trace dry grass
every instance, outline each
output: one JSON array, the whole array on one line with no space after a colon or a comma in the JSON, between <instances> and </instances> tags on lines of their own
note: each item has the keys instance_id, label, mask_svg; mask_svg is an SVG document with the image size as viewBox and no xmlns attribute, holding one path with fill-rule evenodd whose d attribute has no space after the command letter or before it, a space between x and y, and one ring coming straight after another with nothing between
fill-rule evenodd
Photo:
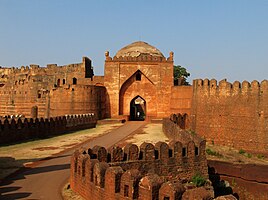
<instances>
[{"instance_id":1,"label":"dry grass","mask_svg":"<svg viewBox=\"0 0 268 200\"><path fill-rule=\"evenodd\" d=\"M150 123L152 124L146 124L144 128L140 129L134 134L130 136L120 143L120 144L125 143L133 143L139 146L141 144L144 142L152 143L154 144L159 141L168 142L168 138L165 135L162 130L162 124L156 124Z\"/></svg>"},{"instance_id":2,"label":"dry grass","mask_svg":"<svg viewBox=\"0 0 268 200\"><path fill-rule=\"evenodd\" d=\"M242 154L240 149L240 151L236 149L229 147L217 145L207 144L207 149L210 149L215 152L220 154L222 156L208 155L207 153L207 158L211 160L219 160L226 161L234 163L239 163L250 164L248 163L255 164L268 164L268 159L267 157L261 158L257 155L253 155L247 152L243 153Z\"/></svg>"},{"instance_id":3,"label":"dry grass","mask_svg":"<svg viewBox=\"0 0 268 200\"><path fill-rule=\"evenodd\" d=\"M69 183L65 185L62 191L62 196L64 200L84 200L84 198L79 195L78 195L73 191L72 190L69 185Z\"/></svg>"}]
</instances>

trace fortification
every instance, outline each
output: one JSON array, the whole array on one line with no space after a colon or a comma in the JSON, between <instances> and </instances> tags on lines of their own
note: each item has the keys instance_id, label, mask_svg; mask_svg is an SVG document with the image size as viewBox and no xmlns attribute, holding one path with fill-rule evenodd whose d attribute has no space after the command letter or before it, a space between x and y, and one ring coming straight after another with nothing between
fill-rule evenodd
<instances>
[{"instance_id":1,"label":"fortification","mask_svg":"<svg viewBox=\"0 0 268 200\"><path fill-rule=\"evenodd\" d=\"M268 146L268 114L268 82L266 79L260 83L256 81L249 82L245 81L241 83L236 81L232 84L224 80L220 81L218 85L215 79L209 80L207 79L203 80L199 79L193 81L193 97L191 113L191 128L205 137L208 142L231 146L237 149L242 149L254 152L267 154Z\"/></svg>"},{"instance_id":2,"label":"fortification","mask_svg":"<svg viewBox=\"0 0 268 200\"><path fill-rule=\"evenodd\" d=\"M11 115L17 115L22 114L27 117L40 117L47 118L59 116L67 114L83 114L91 112L96 113L97 117L101 118L105 117L105 105L106 91L103 85L103 77L93 77L93 69L91 65L91 60L83 56L82 63L59 66L55 64L50 64L45 67L40 67L37 65L23 66L20 68L0 68L0 116ZM34 108L35 113L31 112Z\"/></svg>"},{"instance_id":3,"label":"fortification","mask_svg":"<svg viewBox=\"0 0 268 200\"><path fill-rule=\"evenodd\" d=\"M205 177L208 177L207 170L205 150L205 143L196 144L192 141L185 145L180 142L175 142L170 145L163 142L159 142L154 145L148 143L144 143L139 147L133 144L126 145L124 149L115 146L107 151L104 147L96 146L91 149L77 150L73 155L71 161L71 188L85 198L91 200L104 198L107 199L164 199L164 198L177 199L182 196L185 189L182 183L184 183L197 173L199 173ZM185 156L183 148L187 148ZM199 148L198 154L195 148Z\"/></svg>"},{"instance_id":4,"label":"fortification","mask_svg":"<svg viewBox=\"0 0 268 200\"><path fill-rule=\"evenodd\" d=\"M0 119L0 144L5 144L13 142L16 142L29 139L41 138L45 138L51 136L63 134L68 132L73 131L95 127L97 122L96 118L92 112L88 114L78 115L72 115L60 116L52 118L46 119L48 118L34 118L36 119L30 118L31 119L23 118L12 119L4 118Z\"/></svg>"},{"instance_id":5,"label":"fortification","mask_svg":"<svg viewBox=\"0 0 268 200\"><path fill-rule=\"evenodd\" d=\"M124 47L117 52L114 57L110 56L108 50L105 54L105 76L94 76L91 60L84 56L81 63L59 66L52 64L42 67L33 64L29 67L13 68L0 68L0 116L11 115L23 115L29 118L48 118L70 114L94 113L98 120L108 117L132 120L149 120L154 119L158 120L167 117L172 113L186 113L188 117L184 126L204 136L208 142L225 145L267 155L268 145L268 93L268 80L260 82L256 81L249 82L245 81L241 83L236 81L232 84L223 79L218 85L216 79L194 80L193 86L174 86L173 75L174 53L170 52L167 58L156 48L145 42L137 41ZM182 117L177 116L177 120Z\"/></svg>"},{"instance_id":6,"label":"fortification","mask_svg":"<svg viewBox=\"0 0 268 200\"><path fill-rule=\"evenodd\" d=\"M71 159L71 179L70 177L71 188L86 199L92 199L92 200L105 198L106 199L140 199L144 200L155 199L180 199L186 190L193 188L192 184L189 188L185 183L189 182L193 176L198 174L208 179L207 163L205 150L206 146L206 141L201 138L197 135L191 135L177 124L178 120L165 118L163 122L163 130L170 139L170 143L158 142L154 145L150 143L144 143L139 147L134 144L128 144L123 148L115 146L107 150L104 147L96 146L91 149L84 149L76 150ZM206 195L214 198L213 190L208 181L204 190ZM186 114L185 116L183 121L186 121ZM189 191L184 195L188 196ZM175 115L178 117L183 115Z\"/></svg>"}]
</instances>

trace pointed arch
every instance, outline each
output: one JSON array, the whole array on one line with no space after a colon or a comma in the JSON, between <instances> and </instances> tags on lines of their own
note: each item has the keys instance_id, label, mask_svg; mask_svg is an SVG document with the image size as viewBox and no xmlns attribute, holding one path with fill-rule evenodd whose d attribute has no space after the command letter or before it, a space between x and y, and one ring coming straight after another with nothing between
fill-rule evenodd
<instances>
[{"instance_id":1,"label":"pointed arch","mask_svg":"<svg viewBox=\"0 0 268 200\"><path fill-rule=\"evenodd\" d=\"M144 121L146 117L146 102L144 98L143 98L139 95L138 95L132 99L130 103L130 120L137 121Z\"/></svg>"},{"instance_id":2,"label":"pointed arch","mask_svg":"<svg viewBox=\"0 0 268 200\"><path fill-rule=\"evenodd\" d=\"M134 99L138 96L145 100L146 98L146 115L148 114L152 115L156 115L156 87L154 83L143 73L139 70L138 70L130 76L122 85L119 92L119 115L125 115L130 116L131 114L131 107L130 109L131 101Z\"/></svg>"}]
</instances>

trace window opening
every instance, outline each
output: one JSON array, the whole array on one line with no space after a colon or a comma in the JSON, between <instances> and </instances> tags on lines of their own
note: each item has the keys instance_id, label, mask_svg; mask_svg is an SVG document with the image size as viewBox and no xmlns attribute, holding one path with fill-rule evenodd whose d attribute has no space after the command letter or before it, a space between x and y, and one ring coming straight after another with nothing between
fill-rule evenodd
<instances>
[{"instance_id":1,"label":"window opening","mask_svg":"<svg viewBox=\"0 0 268 200\"><path fill-rule=\"evenodd\" d=\"M124 197L129 197L129 186L128 185L124 185Z\"/></svg>"},{"instance_id":2,"label":"window opening","mask_svg":"<svg viewBox=\"0 0 268 200\"><path fill-rule=\"evenodd\" d=\"M186 157L186 148L184 146L182 149L182 157Z\"/></svg>"},{"instance_id":3,"label":"window opening","mask_svg":"<svg viewBox=\"0 0 268 200\"><path fill-rule=\"evenodd\" d=\"M199 151L198 147L195 147L195 156L198 156L199 155Z\"/></svg>"},{"instance_id":4,"label":"window opening","mask_svg":"<svg viewBox=\"0 0 268 200\"><path fill-rule=\"evenodd\" d=\"M73 78L73 85L76 85L77 83L77 79L75 78Z\"/></svg>"},{"instance_id":5,"label":"window opening","mask_svg":"<svg viewBox=\"0 0 268 200\"><path fill-rule=\"evenodd\" d=\"M136 76L136 81L141 81L141 73L137 73Z\"/></svg>"}]
</instances>

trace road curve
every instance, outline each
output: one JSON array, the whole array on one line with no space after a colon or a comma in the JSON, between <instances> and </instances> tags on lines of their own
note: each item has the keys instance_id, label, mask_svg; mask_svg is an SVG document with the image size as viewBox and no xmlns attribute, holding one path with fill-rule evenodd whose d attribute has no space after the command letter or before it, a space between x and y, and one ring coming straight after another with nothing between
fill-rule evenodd
<instances>
[{"instance_id":1,"label":"road curve","mask_svg":"<svg viewBox=\"0 0 268 200\"><path fill-rule=\"evenodd\" d=\"M69 179L70 157L74 151L74 149L66 151L45 161L40 162L38 165L31 168L27 168L20 173L4 181L0 185L0 199L24 199L33 200L37 199L54 200L61 200L61 190L64 185ZM80 146L89 147L93 147L94 145L98 145L106 147L109 147L117 143L141 127L146 123L142 122L126 122L125 124L117 129L113 130L109 133L102 136L96 138Z\"/></svg>"}]
</instances>

